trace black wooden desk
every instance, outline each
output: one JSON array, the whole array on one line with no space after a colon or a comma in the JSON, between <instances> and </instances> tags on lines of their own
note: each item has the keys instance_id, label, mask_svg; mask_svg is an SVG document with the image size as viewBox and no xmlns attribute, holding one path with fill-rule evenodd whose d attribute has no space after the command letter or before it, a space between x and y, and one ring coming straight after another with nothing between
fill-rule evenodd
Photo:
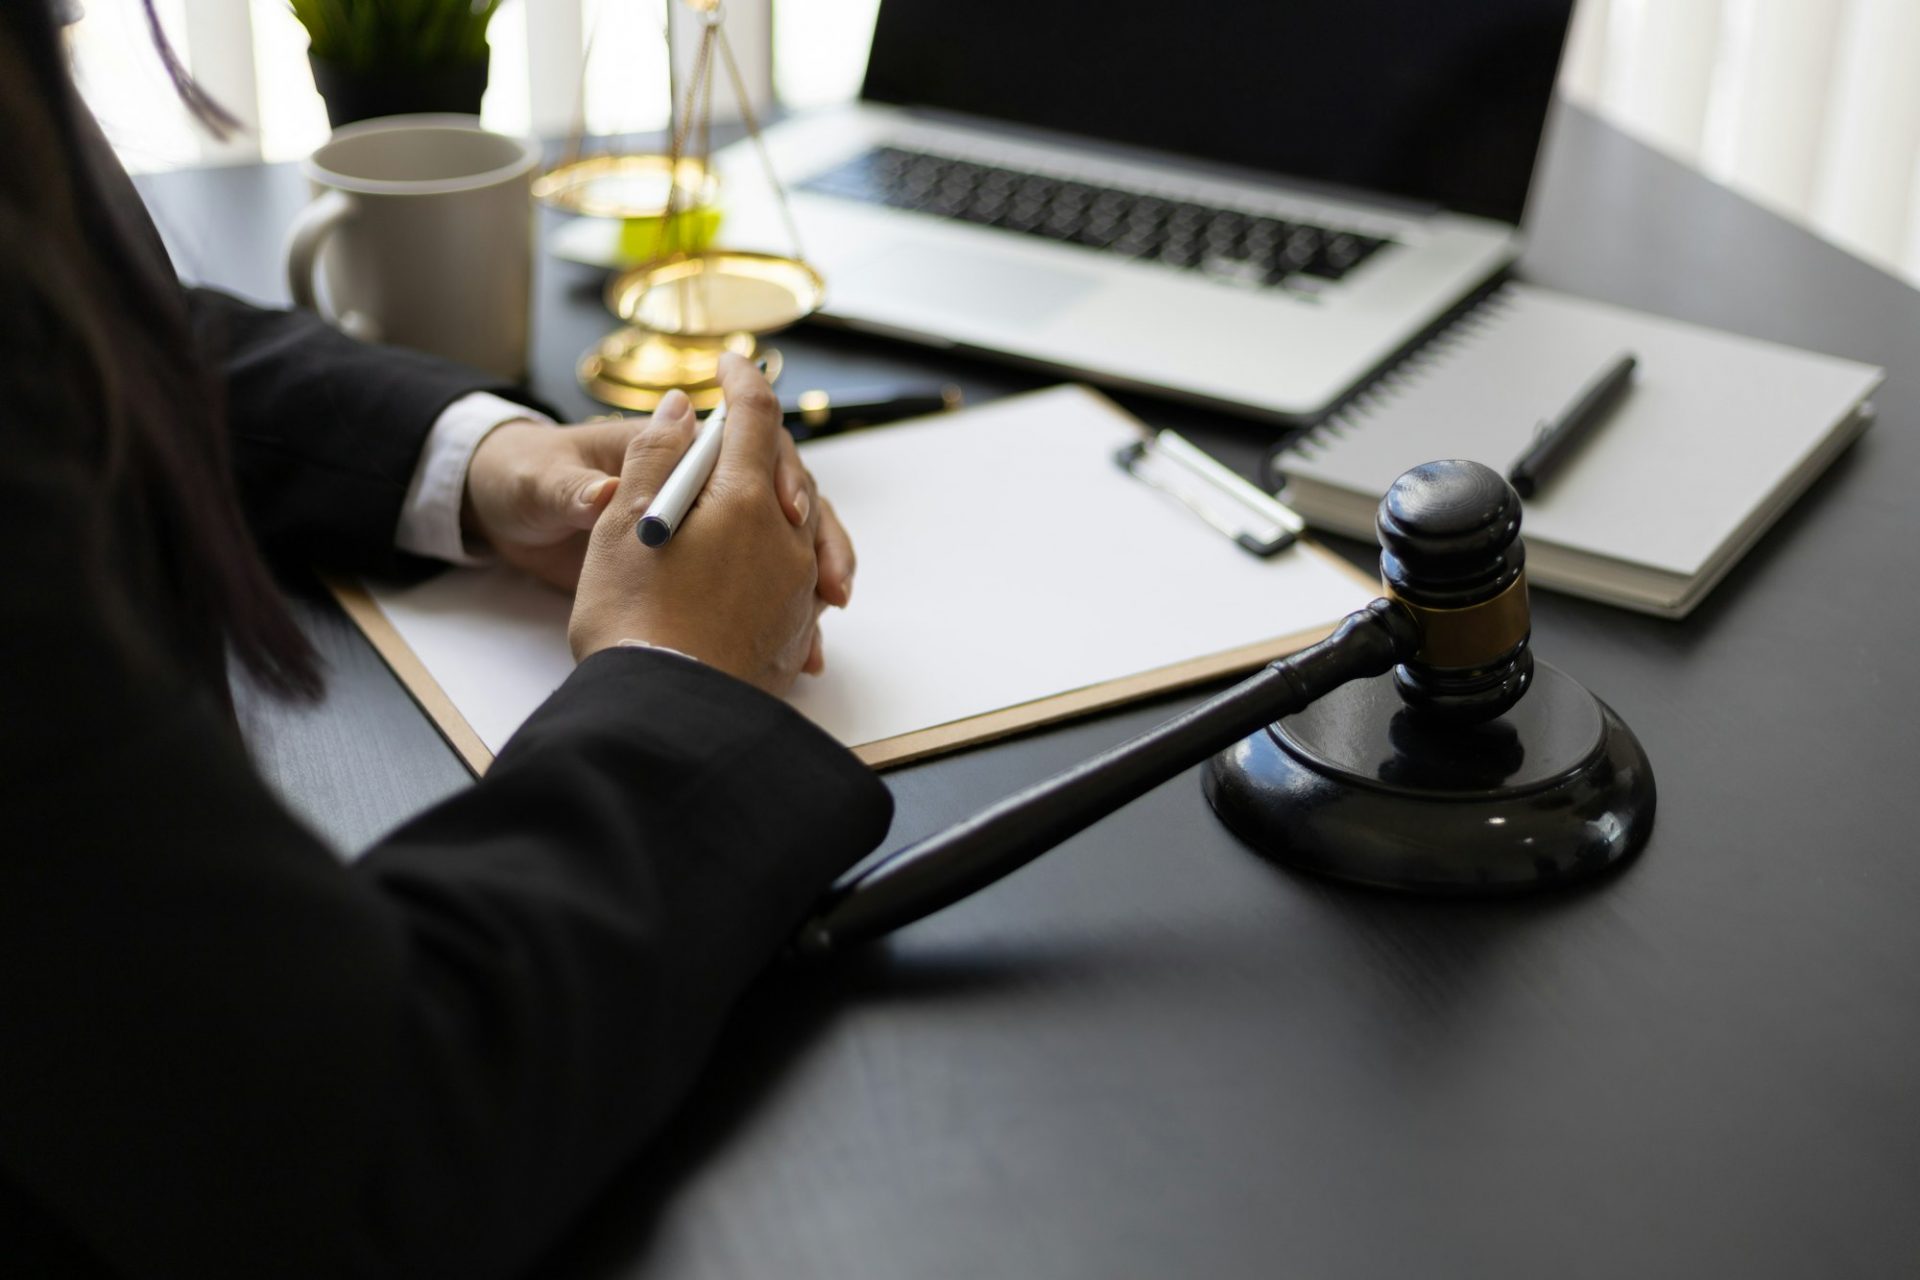
<instances>
[{"instance_id":1,"label":"black wooden desk","mask_svg":"<svg viewBox=\"0 0 1920 1280\"><path fill-rule=\"evenodd\" d=\"M1920 477L1920 295L1575 111L1559 113L1523 272L1550 285L1890 366L1879 422L1686 623L1676 625L1537 593L1536 650L1598 691L1638 730L1658 770L1662 802L1652 846L1623 876L1581 896L1488 906L1403 901L1300 879L1255 860L1211 819L1194 777L1179 779L1015 877L835 974L776 977L748 1003L688 1115L552 1261L552 1273L658 1277L1811 1276L1920 1274L1920 626L1914 497ZM316 604L305 619L334 666L330 699L307 716L249 705L264 766L315 824L349 847L466 780L458 764L345 621ZM191 274L276 299L278 236L304 193L285 167L171 175L144 183ZM1162 702L893 774L898 845L1157 720L1174 705ZM920 375L961 380L976 401L1034 384L1024 374L810 329L782 336L790 388ZM583 277L547 264L536 323L539 390L583 413L568 370L608 322ZM1250 468L1266 433L1188 411L1134 402Z\"/></svg>"}]
</instances>

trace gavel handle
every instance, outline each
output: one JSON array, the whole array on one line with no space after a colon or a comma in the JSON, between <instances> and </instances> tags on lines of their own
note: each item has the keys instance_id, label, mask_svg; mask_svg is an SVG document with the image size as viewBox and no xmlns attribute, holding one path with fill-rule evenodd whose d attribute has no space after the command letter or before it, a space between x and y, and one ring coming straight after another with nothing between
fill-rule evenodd
<instances>
[{"instance_id":1,"label":"gavel handle","mask_svg":"<svg viewBox=\"0 0 1920 1280\"><path fill-rule=\"evenodd\" d=\"M845 878L831 890L794 937L794 952L819 957L876 938L927 916L1004 877L1076 833L1182 771L1354 679L1379 675L1412 656L1419 645L1418 626L1404 608L1379 598L1346 618L1329 638L1266 667L1238 685L1154 729L998 803L979 814L901 850L866 871Z\"/></svg>"}]
</instances>

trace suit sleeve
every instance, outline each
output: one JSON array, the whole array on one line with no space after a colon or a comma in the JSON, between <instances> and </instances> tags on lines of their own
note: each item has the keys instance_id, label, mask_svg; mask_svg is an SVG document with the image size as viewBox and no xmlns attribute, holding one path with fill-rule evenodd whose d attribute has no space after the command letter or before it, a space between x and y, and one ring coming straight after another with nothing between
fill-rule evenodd
<instances>
[{"instance_id":1,"label":"suit sleeve","mask_svg":"<svg viewBox=\"0 0 1920 1280\"><path fill-rule=\"evenodd\" d=\"M467 367L408 349L360 342L332 328L311 312L262 309L213 290L188 289L188 307L201 348L221 380L236 478L250 525L270 558L349 571L389 574L422 572L431 563L396 551L394 539L405 495L425 438L441 411L467 392L487 391L539 408L524 392Z\"/></svg>"},{"instance_id":2,"label":"suit sleeve","mask_svg":"<svg viewBox=\"0 0 1920 1280\"><path fill-rule=\"evenodd\" d=\"M408 823L349 869L263 788L214 698L153 649L149 597L127 578L83 452L66 444L57 381L0 367L0 537L10 568L0 580L0 662L32 678L0 681L0 807L8 827L0 874L0 1185L121 1274L165 1276L510 1275L524 1270L684 1097L730 1006L830 879L884 834L891 801L873 774L782 703L696 664L657 651L615 651L588 659L507 747L486 779Z\"/></svg>"}]
</instances>

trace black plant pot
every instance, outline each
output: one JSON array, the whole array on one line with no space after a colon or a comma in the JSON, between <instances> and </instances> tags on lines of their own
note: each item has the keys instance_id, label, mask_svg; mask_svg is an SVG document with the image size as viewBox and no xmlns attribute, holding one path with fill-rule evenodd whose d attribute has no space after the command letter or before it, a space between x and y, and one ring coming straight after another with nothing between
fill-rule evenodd
<instances>
[{"instance_id":1,"label":"black plant pot","mask_svg":"<svg viewBox=\"0 0 1920 1280\"><path fill-rule=\"evenodd\" d=\"M434 112L478 114L488 79L488 61L420 67L391 67L368 70L352 69L309 52L309 61L317 88L326 104L330 126L336 128L364 119L392 115Z\"/></svg>"}]
</instances>

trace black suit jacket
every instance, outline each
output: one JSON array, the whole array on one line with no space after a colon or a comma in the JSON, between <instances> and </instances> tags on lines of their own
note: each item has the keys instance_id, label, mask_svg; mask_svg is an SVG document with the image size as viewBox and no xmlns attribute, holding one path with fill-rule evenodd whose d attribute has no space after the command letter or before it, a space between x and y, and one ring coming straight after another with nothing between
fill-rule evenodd
<instances>
[{"instance_id":1,"label":"black suit jacket","mask_svg":"<svg viewBox=\"0 0 1920 1280\"><path fill-rule=\"evenodd\" d=\"M486 778L343 865L270 794L246 760L200 620L180 617L179 589L147 551L162 540L132 478L93 455L87 415L116 410L112 388L75 373L71 336L15 281L0 279L0 1031L0 1271L15 1275L292 1276L497 1276L524 1270L686 1094L726 1012L823 886L885 833L889 795L867 768L779 701L694 662L654 651L615 651L588 658L502 752ZM438 408L480 380L426 357L359 346L314 321L202 295L189 306L222 370L238 480L259 539L273 551L351 569L392 569L395 520L420 441ZM0 199L0 234L21 223Z\"/></svg>"}]
</instances>

